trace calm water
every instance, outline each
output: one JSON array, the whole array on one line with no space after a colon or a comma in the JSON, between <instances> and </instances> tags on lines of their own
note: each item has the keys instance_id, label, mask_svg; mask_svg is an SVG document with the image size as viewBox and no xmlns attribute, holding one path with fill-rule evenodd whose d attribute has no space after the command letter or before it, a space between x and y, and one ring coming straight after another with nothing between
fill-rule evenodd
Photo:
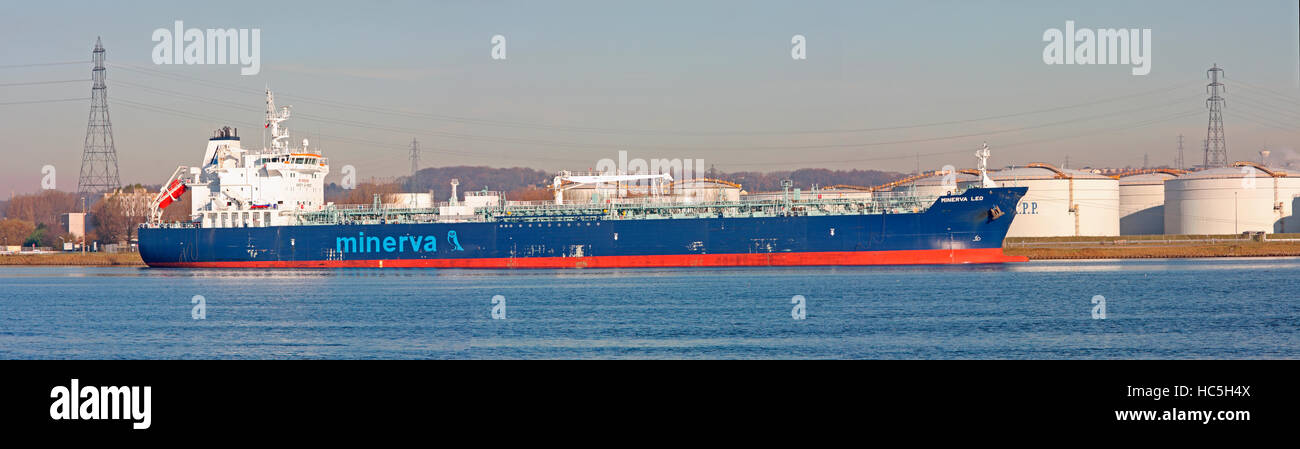
<instances>
[{"instance_id":1,"label":"calm water","mask_svg":"<svg viewBox=\"0 0 1300 449\"><path fill-rule=\"evenodd\" d=\"M405 269L363 270L169 270L133 268L0 267L0 358L849 358L1298 358L1300 347L1300 258L1037 262L994 266L840 268L616 269L520 271ZM806 297L806 320L792 320L793 295ZM1093 295L1105 296L1107 319L1092 319ZM505 320L491 319L494 295L505 297ZM195 294L205 297L206 320L192 319Z\"/></svg>"}]
</instances>

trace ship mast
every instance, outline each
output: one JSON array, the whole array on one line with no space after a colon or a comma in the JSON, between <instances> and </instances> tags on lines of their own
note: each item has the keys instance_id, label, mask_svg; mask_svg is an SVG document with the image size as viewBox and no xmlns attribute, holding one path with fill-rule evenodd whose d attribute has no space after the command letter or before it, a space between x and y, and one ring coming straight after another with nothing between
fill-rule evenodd
<instances>
[{"instance_id":1,"label":"ship mast","mask_svg":"<svg viewBox=\"0 0 1300 449\"><path fill-rule=\"evenodd\" d=\"M287 151L287 142L285 141L289 136L287 127L282 128L280 123L286 120L290 117L290 106L282 106L278 112L276 109L274 95L268 88L266 94L267 113L266 122L266 127L271 130L271 149L275 152L283 152Z\"/></svg>"},{"instance_id":2,"label":"ship mast","mask_svg":"<svg viewBox=\"0 0 1300 449\"><path fill-rule=\"evenodd\" d=\"M990 152L988 144L984 143L982 147L974 153L977 159L977 166L981 179L981 187L986 188L993 188L998 186L987 174L987 165Z\"/></svg>"}]
</instances>

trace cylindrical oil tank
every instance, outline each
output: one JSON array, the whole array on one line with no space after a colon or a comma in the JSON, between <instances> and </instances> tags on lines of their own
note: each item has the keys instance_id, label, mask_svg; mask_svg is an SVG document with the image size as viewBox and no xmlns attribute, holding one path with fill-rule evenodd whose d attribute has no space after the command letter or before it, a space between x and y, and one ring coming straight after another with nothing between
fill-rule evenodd
<instances>
[{"instance_id":1,"label":"cylindrical oil tank","mask_svg":"<svg viewBox=\"0 0 1300 449\"><path fill-rule=\"evenodd\" d=\"M878 186L872 189L876 198L917 198L923 201L945 195L959 193L970 187L979 183L979 178L974 175L957 171L950 173L940 170L907 177L902 179Z\"/></svg>"},{"instance_id":2,"label":"cylindrical oil tank","mask_svg":"<svg viewBox=\"0 0 1300 449\"><path fill-rule=\"evenodd\" d=\"M745 192L742 198L746 201L778 201L783 200L785 193L780 191L770 191L766 192Z\"/></svg>"},{"instance_id":3,"label":"cylindrical oil tank","mask_svg":"<svg viewBox=\"0 0 1300 449\"><path fill-rule=\"evenodd\" d=\"M1001 187L1028 187L1028 191L1017 206L1017 213L1008 232L1008 237L1106 236L1119 236L1119 181L1110 177L1083 171L1057 168L1048 164L1036 164L1023 167L1017 167L991 172L990 177Z\"/></svg>"},{"instance_id":4,"label":"cylindrical oil tank","mask_svg":"<svg viewBox=\"0 0 1300 449\"><path fill-rule=\"evenodd\" d=\"M894 189L900 191L908 191L914 187L913 195L920 198L935 198L946 195L959 193L970 187L979 183L978 176L959 172L955 172L950 175L945 173L935 173L917 180L913 183L896 186Z\"/></svg>"},{"instance_id":5,"label":"cylindrical oil tank","mask_svg":"<svg viewBox=\"0 0 1300 449\"><path fill-rule=\"evenodd\" d=\"M869 188L856 186L837 185L829 187L814 189L809 192L813 199L847 199L868 200L873 197L873 193Z\"/></svg>"},{"instance_id":6,"label":"cylindrical oil tank","mask_svg":"<svg viewBox=\"0 0 1300 449\"><path fill-rule=\"evenodd\" d=\"M738 184L721 180L700 178L679 181L671 184L672 196L679 201L698 203L721 202L731 202L738 201L742 187Z\"/></svg>"},{"instance_id":7,"label":"cylindrical oil tank","mask_svg":"<svg viewBox=\"0 0 1300 449\"><path fill-rule=\"evenodd\" d=\"M1237 162L1234 166L1210 169L1186 174L1165 182L1165 234L1237 234L1245 232L1286 233L1300 232L1300 221L1292 217L1300 192L1300 177L1282 170L1247 162Z\"/></svg>"},{"instance_id":8,"label":"cylindrical oil tank","mask_svg":"<svg viewBox=\"0 0 1300 449\"><path fill-rule=\"evenodd\" d=\"M565 188L562 192L564 202L568 204L582 204L596 202L603 202L608 199L617 197L619 190L614 184L606 183L601 183L597 184L583 184Z\"/></svg>"},{"instance_id":9,"label":"cylindrical oil tank","mask_svg":"<svg viewBox=\"0 0 1300 449\"><path fill-rule=\"evenodd\" d=\"M1166 171L1145 171L1119 175L1119 207L1120 235L1148 235L1164 233L1165 181L1176 177L1178 172Z\"/></svg>"}]
</instances>

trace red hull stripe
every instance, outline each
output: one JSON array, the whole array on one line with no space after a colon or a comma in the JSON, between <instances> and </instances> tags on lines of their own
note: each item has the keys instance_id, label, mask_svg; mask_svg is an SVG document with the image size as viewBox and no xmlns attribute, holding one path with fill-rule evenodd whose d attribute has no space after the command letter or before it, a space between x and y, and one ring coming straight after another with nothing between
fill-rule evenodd
<instances>
[{"instance_id":1,"label":"red hull stripe","mask_svg":"<svg viewBox=\"0 0 1300 449\"><path fill-rule=\"evenodd\" d=\"M899 265L1025 262L1027 257L1003 255L1001 247L984 249L821 252L741 254L703 254L636 256L561 257L400 259L283 261L230 261L149 263L154 267L251 268L363 267L376 268L426 267L439 268L585 268L664 267L794 266Z\"/></svg>"}]
</instances>

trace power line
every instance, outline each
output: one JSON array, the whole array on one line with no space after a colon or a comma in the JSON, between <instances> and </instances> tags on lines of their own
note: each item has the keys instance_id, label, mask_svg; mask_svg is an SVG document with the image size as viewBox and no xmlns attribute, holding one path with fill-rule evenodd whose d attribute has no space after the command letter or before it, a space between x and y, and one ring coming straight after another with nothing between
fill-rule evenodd
<instances>
[{"instance_id":1,"label":"power line","mask_svg":"<svg viewBox=\"0 0 1300 449\"><path fill-rule=\"evenodd\" d=\"M1236 113L1242 114L1242 118L1250 122L1275 129L1300 134L1300 130L1292 126L1277 123L1268 118L1244 111L1236 111Z\"/></svg>"},{"instance_id":2,"label":"power line","mask_svg":"<svg viewBox=\"0 0 1300 449\"><path fill-rule=\"evenodd\" d=\"M1184 117L1197 112L1193 111L1138 123L1118 128L1104 128L1086 133L1057 138L1034 140L999 146L1005 148L1036 143L1053 141L1093 134L1099 131L1115 131L1135 128L1158 122ZM188 116L202 120L212 120L218 122L235 123L223 119L194 114L190 112L119 99L128 106L144 107L162 113ZM1083 121L1151 108L1145 107L1098 116L1019 128L1015 130L1039 128L1053 125ZM329 138L392 149L403 149L409 151L409 147L378 142L324 135ZM914 156L900 156L828 161L802 161L833 163L875 161L909 158ZM459 152L441 149L443 153L476 157L487 157L502 156L517 158L519 155L501 155ZM219 104L238 109L251 111L254 109L230 102L213 100L212 103ZM968 152L966 150L940 152L919 154L925 156L942 155ZM923 139L915 139L910 142L953 139L963 136L948 136L939 138ZM540 160L576 161L576 159L562 159L526 157L523 159ZM790 162L774 163L738 164L735 165L766 165L789 164ZM378 129L392 131L406 131L389 127L374 127ZM1167 104L1158 105L1154 107L1166 107L1178 102L1172 102ZM158 89L152 89L171 93L175 92ZM986 133L969 135L978 137ZM119 81L118 84L134 84ZM998 132L1007 132L1012 130L1003 130ZM330 119L323 119L329 121L337 121ZM245 126L258 126L246 124Z\"/></svg>"},{"instance_id":3,"label":"power line","mask_svg":"<svg viewBox=\"0 0 1300 449\"><path fill-rule=\"evenodd\" d=\"M1281 107L1289 107L1291 108L1300 107L1300 100L1291 100L1287 98L1274 95L1265 91L1254 90L1251 88L1246 88L1248 89L1235 93L1247 95L1250 98L1276 106Z\"/></svg>"},{"instance_id":4,"label":"power line","mask_svg":"<svg viewBox=\"0 0 1300 449\"><path fill-rule=\"evenodd\" d=\"M400 112L361 105L315 99L309 97L286 95L290 97L307 99L313 102L351 109L361 108L369 112L429 118L481 125L533 129L600 133L605 134L669 135L699 137L738 136L802 135L811 134L844 134L913 129L971 123L1029 115L1033 115L1101 104L1171 91L1185 87L1181 85L1153 91L1064 106L1028 111L966 119L915 124L865 128L781 131L745 131L697 132L674 130L640 130L546 125L419 113Z\"/></svg>"},{"instance_id":5,"label":"power line","mask_svg":"<svg viewBox=\"0 0 1300 449\"><path fill-rule=\"evenodd\" d=\"M1300 118L1286 116L1293 114L1279 111L1274 109L1239 100L1234 103L1249 107L1245 110L1248 112L1256 112L1260 115L1284 124L1286 126L1293 126L1295 125L1285 123L1286 121L1295 120L1300 120ZM1253 110L1250 108L1259 108Z\"/></svg>"},{"instance_id":6,"label":"power line","mask_svg":"<svg viewBox=\"0 0 1300 449\"><path fill-rule=\"evenodd\" d=\"M4 83L0 83L0 87L18 86L33 85L52 84L67 83L77 83L91 81L93 81L89 79L75 79L71 80L43 81L26 82Z\"/></svg>"},{"instance_id":7,"label":"power line","mask_svg":"<svg viewBox=\"0 0 1300 449\"><path fill-rule=\"evenodd\" d=\"M1264 91L1285 99L1295 102L1300 102L1300 97L1293 97L1291 94L1247 82L1234 78L1233 82L1239 85L1249 88Z\"/></svg>"},{"instance_id":8,"label":"power line","mask_svg":"<svg viewBox=\"0 0 1300 449\"><path fill-rule=\"evenodd\" d=\"M182 110L133 101L120 98L115 98L114 103L124 106L174 116L209 122L211 124L226 124L254 128L262 126L251 122L226 119ZM422 147L422 151L426 150L442 154L475 157L493 157L498 158L505 157L528 160L557 161L571 162L578 161L577 159L562 159L539 157L533 157L516 154L509 155L476 153L436 148ZM342 142L396 150L408 150L409 146L326 134L314 133L314 135Z\"/></svg>"},{"instance_id":9,"label":"power line","mask_svg":"<svg viewBox=\"0 0 1300 449\"><path fill-rule=\"evenodd\" d=\"M1101 132L1114 132L1130 130L1168 121L1200 114L1200 110L1193 110L1164 117L1140 122L1117 128L1102 128L1083 133L1075 134L1063 137L1050 138L1013 143L999 146L1001 148L1009 148L1026 145L1064 140L1091 135Z\"/></svg>"},{"instance_id":10,"label":"power line","mask_svg":"<svg viewBox=\"0 0 1300 449\"><path fill-rule=\"evenodd\" d=\"M616 148L637 148L666 151L688 151L692 150L717 151L793 150L808 149L851 148L931 142L974 137L981 137L1069 124L1112 117L1119 115L1171 106L1197 97L1188 97L1152 106L1147 106L1077 118L1021 127L1008 128L991 131L934 137L858 143L775 146L711 147L667 146L660 145L644 146L636 146L613 144L556 141L507 137L486 136L425 130L385 125L345 119L336 119L310 114L297 114L300 118L333 124L398 133L405 133L463 140L548 146L603 149ZM231 102L186 95L179 92L165 90L128 82L118 82L128 86L157 91L190 99L250 111L254 109Z\"/></svg>"},{"instance_id":11,"label":"power line","mask_svg":"<svg viewBox=\"0 0 1300 449\"><path fill-rule=\"evenodd\" d=\"M29 67L48 66L62 65L79 64L85 64L89 61L68 61L66 62L35 63L24 64L4 65L0 65L0 69L21 68Z\"/></svg>"},{"instance_id":12,"label":"power line","mask_svg":"<svg viewBox=\"0 0 1300 449\"><path fill-rule=\"evenodd\" d=\"M1012 148L1041 143L1054 142L1095 135L1100 132L1121 132L1181 118L1202 114L1201 110L1192 110L1168 116L1119 127L1107 128L1099 128L1076 134L1017 142L1006 144L996 145L1000 149ZM936 156L954 154L963 154L970 153L969 149L924 153L908 155L853 159L821 160L802 160L796 162L805 163L836 163L869 162L892 160L909 159L919 156ZM782 162L744 163L727 165L742 166L791 165L790 161Z\"/></svg>"},{"instance_id":13,"label":"power line","mask_svg":"<svg viewBox=\"0 0 1300 449\"><path fill-rule=\"evenodd\" d=\"M89 97L82 97L78 98L55 99L45 100L18 101L14 102L6 102L0 103L0 105L13 105L32 104L53 103L57 102L80 101L84 101L89 100Z\"/></svg>"},{"instance_id":14,"label":"power line","mask_svg":"<svg viewBox=\"0 0 1300 449\"><path fill-rule=\"evenodd\" d=\"M1179 99L1172 102L1092 116L985 132L925 138L847 144L725 147L637 146L643 148L678 151L696 149L707 151L729 151L779 150L874 146L929 142L1001 134L1076 123L1111 117L1116 115L1172 106L1185 100ZM477 141L533 145L544 145L607 149L628 147L627 145L581 142L566 142L549 140L453 133L405 128L359 121L300 114L304 119L368 129ZM971 119L889 127L879 129L901 129L971 122L1069 109L1124 99L1167 92L1184 87L1180 85L1136 94L1040 110ZM434 114L414 113L310 98L301 96L285 95L287 97L307 99L309 103L323 104L368 112L384 113L419 118L445 117ZM249 111L254 110L240 104L222 100L206 99L154 87L119 81L118 83L131 85L148 90L166 92L182 99L205 102ZM130 71L207 85L230 90L260 94L262 92L230 85L163 73L154 74L149 71L123 68ZM380 146L384 148L410 150L404 146L331 136L327 137ZM868 159L825 161L831 163L895 159L899 157L882 157ZM478 157L491 157L497 155L446 151L447 153ZM1076 135L1059 138L1022 142L1015 145L1080 137ZM553 127L538 124L539 129L566 130L572 127ZM967 150L960 150L925 154L930 155L963 153ZM1186 114L1179 114L1172 117L1158 119L1153 122L1181 118ZM158 109L154 112L171 113L178 110L168 108ZM1138 124L1118 129L1131 129L1146 124ZM136 107L153 106L137 102ZM862 130L832 130L837 132ZM549 159L571 161L575 159ZM541 160L547 158L523 158ZM720 136L727 133L713 133ZM516 154L507 157L520 157Z\"/></svg>"},{"instance_id":15,"label":"power line","mask_svg":"<svg viewBox=\"0 0 1300 449\"><path fill-rule=\"evenodd\" d=\"M1180 118L1201 114L1200 110L1193 110L1119 127L1098 128L1082 133L1017 142L998 146L1002 148L1012 148L1029 145L1066 140L1094 135L1100 132L1120 132ZM261 126L250 122L231 121L221 118L118 98L115 102L120 105L164 114L219 124L237 124L241 126L254 127ZM970 150L957 150L898 156L891 156L868 158L813 161L785 161L779 162L728 164L738 166L789 165L794 162L815 163L844 163L865 162L914 158L918 156L931 156L968 153ZM472 153L435 148L430 151L445 154L474 157L498 157L507 156L515 159L570 162L584 161L577 159L564 159L510 155ZM388 143L323 134L317 135L342 142L388 149L400 149L409 151L409 147Z\"/></svg>"},{"instance_id":16,"label":"power line","mask_svg":"<svg viewBox=\"0 0 1300 449\"><path fill-rule=\"evenodd\" d=\"M867 128L781 131L745 131L701 132L670 130L626 129L551 125L523 122L497 120L458 116L404 111L336 101L286 93L283 97L300 99L308 102L355 111L360 111L415 118L421 118L481 125L559 131L586 132L605 134L666 135L701 137L716 136L831 134L860 133L911 129L968 123L1039 114L1090 106L1173 91L1187 87L1192 83L1185 83L1165 88L1074 104L1028 111L966 119L914 124ZM250 89L228 84L179 75L119 63L114 65L130 71L182 81L191 81L215 87L251 93L258 93Z\"/></svg>"},{"instance_id":17,"label":"power line","mask_svg":"<svg viewBox=\"0 0 1300 449\"><path fill-rule=\"evenodd\" d=\"M1243 98L1239 96L1234 102L1261 109L1270 113L1289 116L1283 118L1288 118L1294 120L1300 120L1300 112L1288 110L1283 108L1263 103L1259 103L1253 98Z\"/></svg>"}]
</instances>

